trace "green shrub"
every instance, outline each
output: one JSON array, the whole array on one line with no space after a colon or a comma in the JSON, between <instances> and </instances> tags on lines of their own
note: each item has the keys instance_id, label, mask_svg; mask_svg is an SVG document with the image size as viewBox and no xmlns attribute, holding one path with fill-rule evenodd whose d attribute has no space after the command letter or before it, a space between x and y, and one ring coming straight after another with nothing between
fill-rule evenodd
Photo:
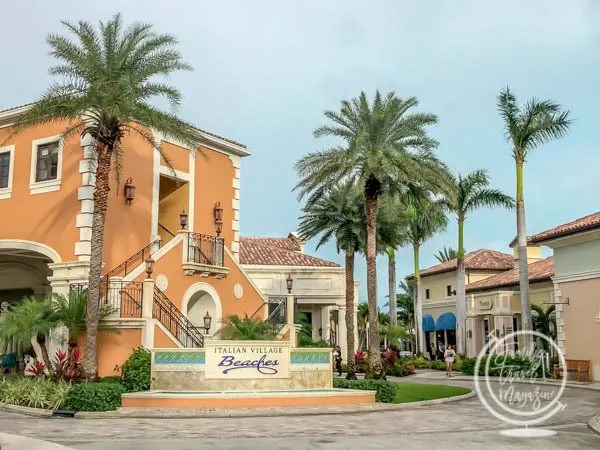
<instances>
[{"instance_id":1,"label":"green shrub","mask_svg":"<svg viewBox=\"0 0 600 450\"><path fill-rule=\"evenodd\" d=\"M490 365L488 373L489 376L507 376L511 373L526 374L526 378L541 378L543 375L543 369L538 360L533 360L517 356L500 356L498 360L494 359L490 361ZM474 375L475 372L476 358L466 358L461 360L460 371L466 375ZM483 357L479 369L479 375L482 376L485 374L485 369L487 361L487 357Z\"/></svg>"},{"instance_id":2,"label":"green shrub","mask_svg":"<svg viewBox=\"0 0 600 450\"><path fill-rule=\"evenodd\" d=\"M305 338L300 340L298 347L305 348L330 348L332 347L330 343L326 341L313 341L310 339Z\"/></svg>"},{"instance_id":3,"label":"green shrub","mask_svg":"<svg viewBox=\"0 0 600 450\"><path fill-rule=\"evenodd\" d=\"M98 380L98 382L103 383L116 383L123 384L123 378L120 376L106 376L108 377L103 377Z\"/></svg>"},{"instance_id":4,"label":"green shrub","mask_svg":"<svg viewBox=\"0 0 600 450\"><path fill-rule=\"evenodd\" d=\"M348 380L337 378L334 381L334 388L351 389L376 391L376 395L375 398L377 402L392 403L396 397L397 391L397 384L392 382L383 380Z\"/></svg>"},{"instance_id":5,"label":"green shrub","mask_svg":"<svg viewBox=\"0 0 600 450\"><path fill-rule=\"evenodd\" d=\"M0 380L0 402L21 406L53 410L59 409L64 406L69 392L71 388L70 385L62 381L58 382L52 381L48 379L27 377L28 378L9 378Z\"/></svg>"},{"instance_id":6,"label":"green shrub","mask_svg":"<svg viewBox=\"0 0 600 450\"><path fill-rule=\"evenodd\" d=\"M411 363L407 363L402 360L400 360L395 363L394 367L388 368L386 370L386 374L390 376L402 377L411 375L415 374L415 366Z\"/></svg>"},{"instance_id":7,"label":"green shrub","mask_svg":"<svg viewBox=\"0 0 600 450\"><path fill-rule=\"evenodd\" d=\"M121 406L121 396L125 391L124 386L119 383L102 382L100 383L83 383L75 385L69 392L68 397L67 404L70 409L78 411L111 411L116 409Z\"/></svg>"},{"instance_id":8,"label":"green shrub","mask_svg":"<svg viewBox=\"0 0 600 450\"><path fill-rule=\"evenodd\" d=\"M150 388L151 372L151 353L143 347L139 347L134 349L129 357L122 367L122 382L127 392L135 392L149 390Z\"/></svg>"}]
</instances>

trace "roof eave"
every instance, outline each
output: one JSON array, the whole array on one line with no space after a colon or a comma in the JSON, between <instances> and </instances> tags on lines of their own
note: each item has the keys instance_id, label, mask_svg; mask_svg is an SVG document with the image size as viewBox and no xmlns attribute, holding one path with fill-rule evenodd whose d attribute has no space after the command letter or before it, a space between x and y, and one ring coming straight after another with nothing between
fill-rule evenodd
<instances>
[{"instance_id":1,"label":"roof eave","mask_svg":"<svg viewBox=\"0 0 600 450\"><path fill-rule=\"evenodd\" d=\"M541 244L547 244L553 241L575 235L584 233L598 229L600 229L600 223L595 223L579 229L573 230L567 230L561 233L554 234L550 236L539 238L532 237L532 243Z\"/></svg>"}]
</instances>

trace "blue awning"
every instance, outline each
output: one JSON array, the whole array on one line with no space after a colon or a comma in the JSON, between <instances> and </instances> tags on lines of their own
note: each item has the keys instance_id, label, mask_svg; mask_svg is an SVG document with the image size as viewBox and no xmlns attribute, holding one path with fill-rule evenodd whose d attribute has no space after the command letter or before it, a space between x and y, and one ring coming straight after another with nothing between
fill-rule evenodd
<instances>
[{"instance_id":1,"label":"blue awning","mask_svg":"<svg viewBox=\"0 0 600 450\"><path fill-rule=\"evenodd\" d=\"M432 316L428 314L427 314L423 316L422 321L422 328L424 332L430 332L435 331L435 327L434 320Z\"/></svg>"},{"instance_id":2,"label":"blue awning","mask_svg":"<svg viewBox=\"0 0 600 450\"><path fill-rule=\"evenodd\" d=\"M435 329L439 331L448 330L456 330L456 318L454 314L449 312L443 314L436 320L435 325Z\"/></svg>"}]
</instances>

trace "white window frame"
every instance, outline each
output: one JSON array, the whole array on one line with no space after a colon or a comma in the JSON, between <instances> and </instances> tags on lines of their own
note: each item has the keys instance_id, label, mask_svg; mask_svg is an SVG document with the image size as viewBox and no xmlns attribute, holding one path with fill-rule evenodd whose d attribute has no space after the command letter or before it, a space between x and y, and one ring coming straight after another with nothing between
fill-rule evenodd
<instances>
[{"instance_id":1,"label":"white window frame","mask_svg":"<svg viewBox=\"0 0 600 450\"><path fill-rule=\"evenodd\" d=\"M60 135L37 139L32 141L31 163L30 180L30 194L37 194L51 192L60 190L62 178L62 167L63 147L64 141ZM37 159L38 147L42 145L54 143L55 141L58 145L57 179L51 180L36 182L37 164Z\"/></svg>"},{"instance_id":2,"label":"white window frame","mask_svg":"<svg viewBox=\"0 0 600 450\"><path fill-rule=\"evenodd\" d=\"M14 162L15 158L14 157L15 145L10 145L8 146L0 147L0 153L6 153L6 152L10 153L9 162L9 171L8 184L6 188L0 188L0 199L7 199L11 197L12 192L12 188L14 167Z\"/></svg>"}]
</instances>

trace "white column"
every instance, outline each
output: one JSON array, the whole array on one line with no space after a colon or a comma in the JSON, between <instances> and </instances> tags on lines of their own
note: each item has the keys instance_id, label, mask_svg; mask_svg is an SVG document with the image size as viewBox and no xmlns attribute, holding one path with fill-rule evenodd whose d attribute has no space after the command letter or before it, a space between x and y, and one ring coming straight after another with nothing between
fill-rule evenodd
<instances>
[{"instance_id":1,"label":"white column","mask_svg":"<svg viewBox=\"0 0 600 450\"><path fill-rule=\"evenodd\" d=\"M346 360L347 346L347 335L346 318L346 314L347 310L346 310L345 306L339 306L338 313L338 331L339 329L338 344L341 348L342 356L343 360Z\"/></svg>"},{"instance_id":2,"label":"white column","mask_svg":"<svg viewBox=\"0 0 600 450\"><path fill-rule=\"evenodd\" d=\"M321 319L322 335L320 339L328 342L330 338L330 306L321 306L320 311Z\"/></svg>"},{"instance_id":3,"label":"white column","mask_svg":"<svg viewBox=\"0 0 600 450\"><path fill-rule=\"evenodd\" d=\"M142 333L142 346L148 349L152 349L154 346L154 322L152 318L154 287L155 283L153 279L148 278L143 281L142 296L142 318L144 322Z\"/></svg>"},{"instance_id":4,"label":"white column","mask_svg":"<svg viewBox=\"0 0 600 450\"><path fill-rule=\"evenodd\" d=\"M312 337L311 335L313 341L320 341L319 330L321 328L323 328L322 318L320 316L320 307L315 305L311 306L311 315Z\"/></svg>"}]
</instances>

